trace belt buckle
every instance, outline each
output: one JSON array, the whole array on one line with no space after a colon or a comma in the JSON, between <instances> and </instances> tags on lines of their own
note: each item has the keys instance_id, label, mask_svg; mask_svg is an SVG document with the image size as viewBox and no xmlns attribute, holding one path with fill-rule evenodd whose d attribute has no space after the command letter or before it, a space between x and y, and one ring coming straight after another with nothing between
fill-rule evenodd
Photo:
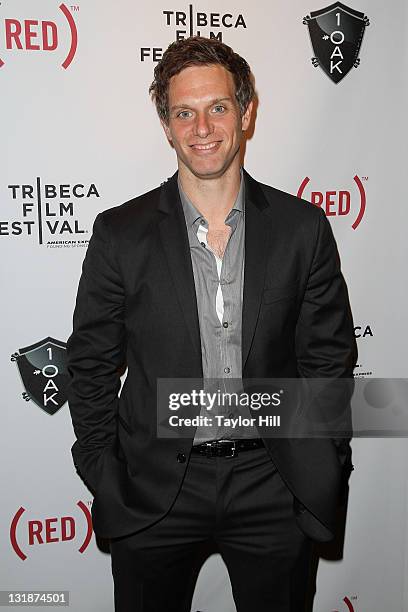
<instances>
[{"instance_id":1,"label":"belt buckle","mask_svg":"<svg viewBox=\"0 0 408 612\"><path fill-rule=\"evenodd\" d=\"M211 442L205 442L204 445L202 454L206 456L207 458L210 457L214 456L213 453L213 448L214 448Z\"/></svg>"},{"instance_id":2,"label":"belt buckle","mask_svg":"<svg viewBox=\"0 0 408 612\"><path fill-rule=\"evenodd\" d=\"M224 445L231 445L231 454L225 454L219 456L222 456L227 457L227 458L236 456L238 453L238 451L236 447L236 441L234 440L218 440L216 445L220 444L221 446L217 447L221 449L223 444Z\"/></svg>"}]
</instances>

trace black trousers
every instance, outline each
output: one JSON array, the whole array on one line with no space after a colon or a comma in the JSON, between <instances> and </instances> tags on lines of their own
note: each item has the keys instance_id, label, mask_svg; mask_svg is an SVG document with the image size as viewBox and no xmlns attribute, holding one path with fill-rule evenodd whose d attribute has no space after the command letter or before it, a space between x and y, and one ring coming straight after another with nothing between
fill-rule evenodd
<instances>
[{"instance_id":1,"label":"black trousers","mask_svg":"<svg viewBox=\"0 0 408 612\"><path fill-rule=\"evenodd\" d=\"M191 580L199 547L209 540L214 541L228 569L237 612L303 612L305 605L312 543L297 526L293 510L293 497L264 448L239 453L237 457L209 458L197 455L191 455L182 486L173 506L161 520L145 530L110 541L116 612L190 612L192 595Z\"/></svg>"}]
</instances>

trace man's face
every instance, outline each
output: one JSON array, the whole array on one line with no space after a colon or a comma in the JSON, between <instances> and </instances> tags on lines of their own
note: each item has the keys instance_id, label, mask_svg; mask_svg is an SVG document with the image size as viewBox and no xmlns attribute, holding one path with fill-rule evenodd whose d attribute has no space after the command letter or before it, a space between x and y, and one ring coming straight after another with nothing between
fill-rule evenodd
<instances>
[{"instance_id":1,"label":"man's face","mask_svg":"<svg viewBox=\"0 0 408 612\"><path fill-rule=\"evenodd\" d=\"M233 161L239 165L239 149L243 132L248 127L252 108L252 101L242 118L235 96L235 88L232 75L220 64L187 67L169 80L169 125L162 123L165 132L175 149L180 169L181 165L198 178L205 179L217 178L225 173Z\"/></svg>"}]
</instances>

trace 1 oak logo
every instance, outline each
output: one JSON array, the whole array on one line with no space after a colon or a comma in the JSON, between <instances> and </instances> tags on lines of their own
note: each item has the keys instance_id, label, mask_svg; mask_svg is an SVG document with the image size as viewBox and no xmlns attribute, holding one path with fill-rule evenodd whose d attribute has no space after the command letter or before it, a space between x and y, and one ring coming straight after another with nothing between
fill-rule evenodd
<instances>
[{"instance_id":1,"label":"1 oak logo","mask_svg":"<svg viewBox=\"0 0 408 612\"><path fill-rule=\"evenodd\" d=\"M67 400L66 390L69 378L66 363L66 343L52 338L48 337L32 345L20 349L11 356L11 361L16 362L25 390L22 397L27 401L32 401L50 415L54 415L64 404Z\"/></svg>"},{"instance_id":2,"label":"1 oak logo","mask_svg":"<svg viewBox=\"0 0 408 612\"><path fill-rule=\"evenodd\" d=\"M65 47L65 56L61 64L62 68L67 69L71 64L76 54L78 42L78 36L76 24L71 12L80 10L78 6L72 6L70 11L63 2L59 6L68 35L62 36L60 34L61 26L56 21L52 20L33 19L31 18L22 20L12 17L7 17L3 19L3 23L5 46L5 51L2 50L0 56L0 69L7 63L7 54L24 51L29 52L35 51L54 52L63 44ZM61 37L63 41L61 44Z\"/></svg>"},{"instance_id":3,"label":"1 oak logo","mask_svg":"<svg viewBox=\"0 0 408 612\"><path fill-rule=\"evenodd\" d=\"M358 67L360 63L359 54L365 29L369 24L369 20L364 14L349 7L338 1L331 5L311 13L303 19L303 23L308 26L311 42L315 55L311 60L315 67L320 66L330 79L337 85L348 73L352 67Z\"/></svg>"}]
</instances>

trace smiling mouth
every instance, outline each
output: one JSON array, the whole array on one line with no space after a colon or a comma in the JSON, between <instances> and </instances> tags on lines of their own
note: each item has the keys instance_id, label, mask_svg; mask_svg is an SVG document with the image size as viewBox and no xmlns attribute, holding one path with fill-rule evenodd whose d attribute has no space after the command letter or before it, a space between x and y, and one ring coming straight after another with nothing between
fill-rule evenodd
<instances>
[{"instance_id":1,"label":"smiling mouth","mask_svg":"<svg viewBox=\"0 0 408 612\"><path fill-rule=\"evenodd\" d=\"M196 144L190 145L191 147L197 150L209 150L213 149L219 145L220 143L220 141L215 141L217 142L214 142L206 144Z\"/></svg>"}]
</instances>

